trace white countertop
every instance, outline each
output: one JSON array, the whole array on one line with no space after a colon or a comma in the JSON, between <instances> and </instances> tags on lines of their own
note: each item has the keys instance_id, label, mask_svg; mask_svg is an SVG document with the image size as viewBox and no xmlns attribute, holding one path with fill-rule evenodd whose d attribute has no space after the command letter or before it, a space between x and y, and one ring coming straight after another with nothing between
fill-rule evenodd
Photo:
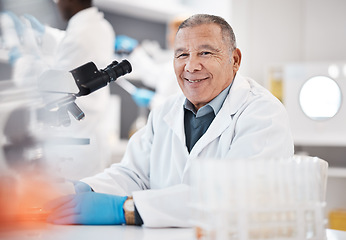
<instances>
[{"instance_id":1,"label":"white countertop","mask_svg":"<svg viewBox=\"0 0 346 240\"><path fill-rule=\"evenodd\" d=\"M47 224L43 226L34 228L23 228L22 230L6 231L0 232L0 239L3 240L80 240L78 239L89 240L95 239L100 240L115 240L113 239L125 240L196 240L193 228L159 228L157 229L133 226L82 226L84 225L63 226ZM346 232L342 231L331 230L327 229L327 240L346 240Z\"/></svg>"},{"instance_id":2,"label":"white countertop","mask_svg":"<svg viewBox=\"0 0 346 240\"><path fill-rule=\"evenodd\" d=\"M94 226L72 225L68 226L47 224L44 228L18 230L5 232L0 233L0 239L3 240L95 240L93 239L102 240L156 240L154 239L163 240L161 239L170 240L194 240L194 230L190 228L165 228L155 229L133 226Z\"/></svg>"}]
</instances>

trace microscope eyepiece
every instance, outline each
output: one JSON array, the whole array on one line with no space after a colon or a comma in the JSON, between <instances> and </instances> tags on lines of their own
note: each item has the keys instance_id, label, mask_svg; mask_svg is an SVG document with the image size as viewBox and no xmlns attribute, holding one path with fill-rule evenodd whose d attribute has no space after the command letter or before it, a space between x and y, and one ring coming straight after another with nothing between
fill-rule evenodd
<instances>
[{"instance_id":1,"label":"microscope eyepiece","mask_svg":"<svg viewBox=\"0 0 346 240\"><path fill-rule=\"evenodd\" d=\"M131 72L132 70L131 64L126 60L124 60L119 63L116 61L114 61L104 69L98 70L96 66L92 61L79 67L71 71L72 74L79 89L79 93L75 96L84 96L89 94L105 86L109 83L114 81L121 76Z\"/></svg>"},{"instance_id":2,"label":"microscope eyepiece","mask_svg":"<svg viewBox=\"0 0 346 240\"><path fill-rule=\"evenodd\" d=\"M109 75L110 81L114 81L119 77L131 72L132 70L131 64L126 60L124 60L119 63L115 61L114 61L103 70L104 71Z\"/></svg>"}]
</instances>

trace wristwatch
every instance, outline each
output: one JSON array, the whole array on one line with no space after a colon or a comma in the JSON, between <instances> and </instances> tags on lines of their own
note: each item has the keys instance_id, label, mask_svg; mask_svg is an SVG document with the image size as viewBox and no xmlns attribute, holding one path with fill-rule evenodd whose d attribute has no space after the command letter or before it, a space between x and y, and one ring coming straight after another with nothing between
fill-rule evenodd
<instances>
[{"instance_id":1,"label":"wristwatch","mask_svg":"<svg viewBox=\"0 0 346 240\"><path fill-rule=\"evenodd\" d=\"M129 196L126 201L125 201L123 205L123 209L125 214L125 220L127 225L135 225L135 208L133 198L132 196Z\"/></svg>"}]
</instances>

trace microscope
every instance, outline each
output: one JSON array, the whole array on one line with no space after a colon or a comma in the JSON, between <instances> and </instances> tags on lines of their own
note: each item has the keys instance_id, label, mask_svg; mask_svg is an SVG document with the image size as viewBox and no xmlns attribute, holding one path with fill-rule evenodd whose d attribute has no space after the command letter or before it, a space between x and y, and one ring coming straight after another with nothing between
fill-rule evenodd
<instances>
[{"instance_id":1,"label":"microscope","mask_svg":"<svg viewBox=\"0 0 346 240\"><path fill-rule=\"evenodd\" d=\"M73 77L73 80L67 76L63 77L64 81L51 81L51 77L55 73L50 72L41 76L39 80L39 89L50 97L52 97L54 93L66 93L66 96L48 101L48 103L44 108L40 110L40 116L44 119L50 121L51 124L57 125L69 126L71 122L68 113L69 113L78 121L84 118L85 116L84 112L79 108L75 102L76 98L79 97L88 95L101 88L105 87L108 83L113 82L118 78L132 71L131 64L126 60L124 60L119 63L114 61L104 69L98 70L96 66L93 62L89 62L77 68L70 71ZM58 122L51 122L54 118ZM75 82L75 86L70 84Z\"/></svg>"},{"instance_id":2,"label":"microscope","mask_svg":"<svg viewBox=\"0 0 346 240\"><path fill-rule=\"evenodd\" d=\"M0 223L4 226L10 225L15 228L24 222L31 221L37 222L45 220L46 214L42 208L45 203L62 194L66 194L65 187L66 181L60 177L46 165L46 156L44 150L47 144L89 144L80 139L74 139L57 136L46 130L56 127L68 127L71 123L70 114L78 121L86 117L83 111L75 102L77 98L84 97L106 86L120 77L132 71L131 65L126 59L120 62L114 61L105 68L99 70L92 61L66 73L70 78L59 79L60 75L55 76L59 81L52 81L52 75L43 75L39 80L38 89L18 89L14 86L5 91L0 88L0 111L1 115L0 122L0 197Z\"/></svg>"}]
</instances>

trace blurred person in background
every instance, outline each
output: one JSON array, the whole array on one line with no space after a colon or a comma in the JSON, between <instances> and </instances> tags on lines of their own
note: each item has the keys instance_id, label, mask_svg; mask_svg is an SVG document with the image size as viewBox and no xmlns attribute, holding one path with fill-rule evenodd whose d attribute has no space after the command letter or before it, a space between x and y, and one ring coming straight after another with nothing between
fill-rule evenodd
<instances>
[{"instance_id":1,"label":"blurred person in background","mask_svg":"<svg viewBox=\"0 0 346 240\"><path fill-rule=\"evenodd\" d=\"M92 0L54 0L64 20L68 21L66 30L61 30L46 26L33 16L26 14L20 18L16 17L13 13L7 13L13 20L20 40L21 46L13 48L10 58L14 68L13 79L20 86L32 86L41 74L51 70L58 70L64 72L68 72L90 61L94 62L99 69L105 67L114 60L114 45L115 33L112 26L104 17L103 13L99 12L97 8L92 5ZM61 148L54 150L51 154L59 163L54 163L64 177L78 179L98 172L110 163L111 148L109 142L109 133L112 128L112 123L108 116L109 109L110 91L107 86L87 96L77 98L76 103L85 114L85 118L79 122L72 119L70 127L60 127L59 132L62 136L70 136L74 138L90 138L90 144L81 146L66 146L62 152Z\"/></svg>"}]
</instances>

